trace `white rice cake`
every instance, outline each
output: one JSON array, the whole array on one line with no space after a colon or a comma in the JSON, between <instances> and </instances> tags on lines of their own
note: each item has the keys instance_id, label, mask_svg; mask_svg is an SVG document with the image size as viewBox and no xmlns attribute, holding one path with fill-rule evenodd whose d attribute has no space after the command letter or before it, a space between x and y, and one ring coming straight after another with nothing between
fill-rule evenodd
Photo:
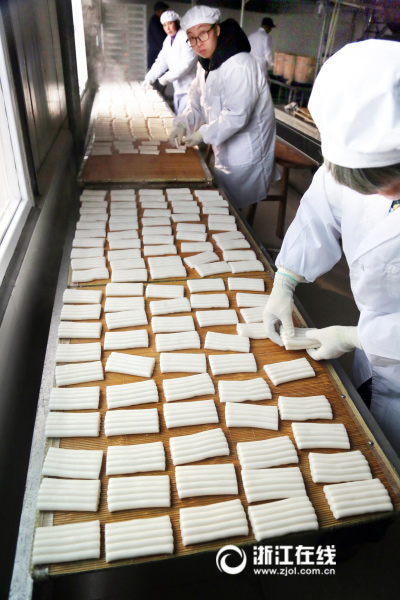
<instances>
[{"instance_id":1,"label":"white rice cake","mask_svg":"<svg viewBox=\"0 0 400 600\"><path fill-rule=\"evenodd\" d=\"M104 267L96 268L74 271L72 271L71 280L72 283L85 283L98 280L102 280L109 279L109 273L108 269Z\"/></svg>"},{"instance_id":2,"label":"white rice cake","mask_svg":"<svg viewBox=\"0 0 400 600\"><path fill-rule=\"evenodd\" d=\"M149 235L167 235L171 236L172 234L172 230L171 226L164 226L162 227L143 227L142 231L142 235L143 237Z\"/></svg>"},{"instance_id":3,"label":"white rice cake","mask_svg":"<svg viewBox=\"0 0 400 600\"><path fill-rule=\"evenodd\" d=\"M261 504L249 507L248 511L251 524L256 540L260 541L264 539L271 538L302 531L318 530L318 520L314 509L308 497L296 497L265 504Z\"/></svg>"},{"instance_id":4,"label":"white rice cake","mask_svg":"<svg viewBox=\"0 0 400 600\"><path fill-rule=\"evenodd\" d=\"M288 436L281 436L279 437L251 442L241 442L237 443L237 453L242 469L261 469L299 462L298 454L294 445Z\"/></svg>"},{"instance_id":5,"label":"white rice cake","mask_svg":"<svg viewBox=\"0 0 400 600\"><path fill-rule=\"evenodd\" d=\"M120 270L112 270L111 281L114 283L123 283L142 282L146 282L148 278L148 274L146 269L124 269Z\"/></svg>"},{"instance_id":6,"label":"white rice cake","mask_svg":"<svg viewBox=\"0 0 400 600\"><path fill-rule=\"evenodd\" d=\"M141 221L142 227L146 227L165 226L169 226L170 224L170 217L145 217L147 218L142 218Z\"/></svg>"},{"instance_id":7,"label":"white rice cake","mask_svg":"<svg viewBox=\"0 0 400 600\"><path fill-rule=\"evenodd\" d=\"M97 512L100 494L100 480L64 479L57 479L44 477L41 481L38 493L36 508L41 511L84 511Z\"/></svg>"},{"instance_id":8,"label":"white rice cake","mask_svg":"<svg viewBox=\"0 0 400 600\"><path fill-rule=\"evenodd\" d=\"M176 350L193 349L200 349L201 345L200 338L196 331L192 331L188 332L184 332L168 334L158 334L155 336L156 348L157 352L164 352Z\"/></svg>"},{"instance_id":9,"label":"white rice cake","mask_svg":"<svg viewBox=\"0 0 400 600\"><path fill-rule=\"evenodd\" d=\"M137 208L125 208L113 207L111 204L111 208L110 213L111 218L117 216L124 216L128 218L137 218L138 214Z\"/></svg>"},{"instance_id":10,"label":"white rice cake","mask_svg":"<svg viewBox=\"0 0 400 600\"><path fill-rule=\"evenodd\" d=\"M256 260L256 253L252 250L223 250L223 259L228 262L237 261L247 261Z\"/></svg>"},{"instance_id":11,"label":"white rice cake","mask_svg":"<svg viewBox=\"0 0 400 600\"><path fill-rule=\"evenodd\" d=\"M252 469L245 469L241 472L246 498L249 503L265 500L273 500L298 497L307 496L306 490L301 472L298 467L292 467L290 468L260 469L250 470Z\"/></svg>"},{"instance_id":12,"label":"white rice cake","mask_svg":"<svg viewBox=\"0 0 400 600\"><path fill-rule=\"evenodd\" d=\"M205 327L227 325L235 325L238 323L238 319L236 311L232 309L228 310L222 310L200 311L196 312L196 317L200 327Z\"/></svg>"},{"instance_id":13,"label":"white rice cake","mask_svg":"<svg viewBox=\"0 0 400 600\"><path fill-rule=\"evenodd\" d=\"M306 358L302 358L294 360L285 361L264 366L264 370L275 386L284 383L292 381L316 376L315 372Z\"/></svg>"},{"instance_id":14,"label":"white rice cake","mask_svg":"<svg viewBox=\"0 0 400 600\"><path fill-rule=\"evenodd\" d=\"M132 296L143 296L143 283L126 283L118 284L114 283L110 283L106 285L106 291L105 289L106 296L118 297L119 296L127 297Z\"/></svg>"},{"instance_id":15,"label":"white rice cake","mask_svg":"<svg viewBox=\"0 0 400 600\"><path fill-rule=\"evenodd\" d=\"M322 488L335 519L339 519L350 516L360 515L380 512L393 511L393 505L389 495L386 489L380 480L375 478L375 479L326 485Z\"/></svg>"},{"instance_id":16,"label":"white rice cake","mask_svg":"<svg viewBox=\"0 0 400 600\"><path fill-rule=\"evenodd\" d=\"M200 465L190 466L177 466L175 470L175 476L177 492L180 499L191 497L214 495L238 495L238 485L234 466L231 462L225 464Z\"/></svg>"},{"instance_id":17,"label":"white rice cake","mask_svg":"<svg viewBox=\"0 0 400 600\"><path fill-rule=\"evenodd\" d=\"M164 208L145 208L143 215L145 217L170 217L171 215L171 210L167 208L163 209Z\"/></svg>"},{"instance_id":18,"label":"white rice cake","mask_svg":"<svg viewBox=\"0 0 400 600\"><path fill-rule=\"evenodd\" d=\"M213 400L201 400L203 401L179 402L169 404L165 404L163 407L165 423L168 429L175 427L198 425L213 423L218 423L219 421L218 415L215 404Z\"/></svg>"},{"instance_id":19,"label":"white rice cake","mask_svg":"<svg viewBox=\"0 0 400 600\"><path fill-rule=\"evenodd\" d=\"M211 541L224 538L243 536L247 536L249 532L245 511L240 500L236 499L228 502L220 502L209 505L184 508L180 509L180 524L183 546Z\"/></svg>"},{"instance_id":20,"label":"white rice cake","mask_svg":"<svg viewBox=\"0 0 400 600\"><path fill-rule=\"evenodd\" d=\"M157 433L159 432L159 425L158 412L156 408L153 409L139 409L117 410L107 411L104 422L105 435L108 437L118 435Z\"/></svg>"},{"instance_id":21,"label":"white rice cake","mask_svg":"<svg viewBox=\"0 0 400 600\"><path fill-rule=\"evenodd\" d=\"M104 313L124 311L145 310L145 304L144 297L107 297L105 302Z\"/></svg>"},{"instance_id":22,"label":"white rice cake","mask_svg":"<svg viewBox=\"0 0 400 600\"><path fill-rule=\"evenodd\" d=\"M219 333L215 332L207 332L205 340L204 348L214 350L239 352L250 353L250 339L236 335L224 334Z\"/></svg>"},{"instance_id":23,"label":"white rice cake","mask_svg":"<svg viewBox=\"0 0 400 600\"><path fill-rule=\"evenodd\" d=\"M133 327L140 326L148 324L147 316L144 308L139 310L112 312L106 313L105 318L108 329L110 330L129 327Z\"/></svg>"},{"instance_id":24,"label":"white rice cake","mask_svg":"<svg viewBox=\"0 0 400 600\"><path fill-rule=\"evenodd\" d=\"M312 348L318 348L322 345L318 340L306 338L306 332L317 332L318 330L314 328L294 328L295 333L294 337L288 337L285 333L281 326L280 333L284 346L286 350L296 350Z\"/></svg>"},{"instance_id":25,"label":"white rice cake","mask_svg":"<svg viewBox=\"0 0 400 600\"><path fill-rule=\"evenodd\" d=\"M238 231L231 231L233 232L228 232L216 234L211 235L218 245L221 242L234 240L245 239L245 237L243 233Z\"/></svg>"},{"instance_id":26,"label":"white rice cake","mask_svg":"<svg viewBox=\"0 0 400 600\"><path fill-rule=\"evenodd\" d=\"M111 217L109 224L109 230L112 232L124 231L129 230L139 230L139 225L137 220L129 220L125 217ZM140 248L139 240L135 239L122 239L116 240L109 242L110 249ZM130 241L132 244L125 244Z\"/></svg>"},{"instance_id":27,"label":"white rice cake","mask_svg":"<svg viewBox=\"0 0 400 600\"><path fill-rule=\"evenodd\" d=\"M109 240L109 247L111 251L120 250L134 249L139 250L141 247L141 240L139 239L124 238L124 239Z\"/></svg>"},{"instance_id":28,"label":"white rice cake","mask_svg":"<svg viewBox=\"0 0 400 600\"><path fill-rule=\"evenodd\" d=\"M176 239L179 240L183 240L189 242L195 242L206 243L207 237L207 233L198 232L194 231L193 232L189 231L180 231L176 233Z\"/></svg>"},{"instance_id":29,"label":"white rice cake","mask_svg":"<svg viewBox=\"0 0 400 600\"><path fill-rule=\"evenodd\" d=\"M74 305L64 304L61 311L60 319L63 321L78 321L87 319L90 320L97 320L100 318L101 310L101 304Z\"/></svg>"},{"instance_id":30,"label":"white rice cake","mask_svg":"<svg viewBox=\"0 0 400 600\"><path fill-rule=\"evenodd\" d=\"M206 373L207 369L206 360L206 354L190 353L176 353L172 354L167 352L167 353L160 353L160 367L161 373L177 372L200 373Z\"/></svg>"},{"instance_id":31,"label":"white rice cake","mask_svg":"<svg viewBox=\"0 0 400 600\"><path fill-rule=\"evenodd\" d=\"M247 323L245 324L239 323L236 327L238 335L250 338L251 339L268 339L268 336L266 332L265 328L262 323Z\"/></svg>"},{"instance_id":32,"label":"white rice cake","mask_svg":"<svg viewBox=\"0 0 400 600\"><path fill-rule=\"evenodd\" d=\"M205 264L199 264L195 266L197 273L202 277L219 274L223 273L232 272L231 268L229 264L223 261L214 262Z\"/></svg>"},{"instance_id":33,"label":"white rice cake","mask_svg":"<svg viewBox=\"0 0 400 600\"><path fill-rule=\"evenodd\" d=\"M312 479L315 483L335 483L371 479L373 477L367 460L361 452L358 450L349 452L330 454L323 454L310 452L308 457Z\"/></svg>"},{"instance_id":34,"label":"white rice cake","mask_svg":"<svg viewBox=\"0 0 400 600\"><path fill-rule=\"evenodd\" d=\"M45 429L45 437L50 438L75 437L98 437L100 428L100 412L83 413L50 412L47 417Z\"/></svg>"},{"instance_id":35,"label":"white rice cake","mask_svg":"<svg viewBox=\"0 0 400 600\"><path fill-rule=\"evenodd\" d=\"M272 395L269 387L266 381L261 378L257 378L253 379L240 381L230 381L222 380L218 382L218 390L220 402L233 402L256 401L272 399Z\"/></svg>"},{"instance_id":36,"label":"white rice cake","mask_svg":"<svg viewBox=\"0 0 400 600\"><path fill-rule=\"evenodd\" d=\"M278 410L276 406L266 406L227 402L225 410L225 419L228 427L249 427L273 430L277 431L279 427L279 423Z\"/></svg>"},{"instance_id":37,"label":"white rice cake","mask_svg":"<svg viewBox=\"0 0 400 600\"><path fill-rule=\"evenodd\" d=\"M105 237L99 238L100 237L92 238L88 237L84 238L76 237L73 239L72 246L74 248L103 248L105 244Z\"/></svg>"},{"instance_id":38,"label":"white rice cake","mask_svg":"<svg viewBox=\"0 0 400 600\"><path fill-rule=\"evenodd\" d=\"M246 307L254 308L255 307L262 307L264 308L269 298L269 295L265 294L240 293L239 293L237 293L236 298L237 306L241 308Z\"/></svg>"},{"instance_id":39,"label":"white rice cake","mask_svg":"<svg viewBox=\"0 0 400 600\"><path fill-rule=\"evenodd\" d=\"M110 260L110 264L112 272L120 270L129 269L146 269L146 264L143 258L130 258L127 259Z\"/></svg>"},{"instance_id":40,"label":"white rice cake","mask_svg":"<svg viewBox=\"0 0 400 600\"><path fill-rule=\"evenodd\" d=\"M187 273L180 256L168 256L166 257L150 257L148 260L150 271L151 279L165 279L175 277L186 277Z\"/></svg>"},{"instance_id":41,"label":"white rice cake","mask_svg":"<svg viewBox=\"0 0 400 600\"><path fill-rule=\"evenodd\" d=\"M127 240L131 239L135 240L139 239L139 234L137 230L125 230L127 231L109 232L107 236L109 242L114 242L120 240ZM139 254L140 256L140 251Z\"/></svg>"},{"instance_id":42,"label":"white rice cake","mask_svg":"<svg viewBox=\"0 0 400 600\"><path fill-rule=\"evenodd\" d=\"M66 289L63 295L63 304L100 304L103 292L100 290L88 291L84 290Z\"/></svg>"},{"instance_id":43,"label":"white rice cake","mask_svg":"<svg viewBox=\"0 0 400 600\"><path fill-rule=\"evenodd\" d=\"M110 250L108 253L108 260L112 263L123 260L136 260L141 258L141 249L125 249L123 250Z\"/></svg>"},{"instance_id":44,"label":"white rice cake","mask_svg":"<svg viewBox=\"0 0 400 600\"><path fill-rule=\"evenodd\" d=\"M342 423L328 424L304 423L292 423L292 428L296 444L299 449L324 448L350 449L350 443L346 429Z\"/></svg>"},{"instance_id":45,"label":"white rice cake","mask_svg":"<svg viewBox=\"0 0 400 600\"><path fill-rule=\"evenodd\" d=\"M100 520L86 522L66 524L66 525L49 526L36 528L32 554L32 564L36 565L76 561L81 560L96 559L100 559Z\"/></svg>"},{"instance_id":46,"label":"white rice cake","mask_svg":"<svg viewBox=\"0 0 400 600\"><path fill-rule=\"evenodd\" d=\"M194 202L174 202L173 200L172 205L173 214L199 214L200 212L200 207Z\"/></svg>"},{"instance_id":47,"label":"white rice cake","mask_svg":"<svg viewBox=\"0 0 400 600\"><path fill-rule=\"evenodd\" d=\"M278 406L281 420L304 421L314 419L333 419L333 415L331 406L327 398L323 395L317 395L319 396L299 397L285 397L279 396L278 401Z\"/></svg>"},{"instance_id":48,"label":"white rice cake","mask_svg":"<svg viewBox=\"0 0 400 600\"><path fill-rule=\"evenodd\" d=\"M229 215L229 209L226 207L222 207L217 205L213 203L204 203L202 207L202 213L205 215Z\"/></svg>"},{"instance_id":49,"label":"white rice cake","mask_svg":"<svg viewBox=\"0 0 400 600\"><path fill-rule=\"evenodd\" d=\"M120 373L135 376L150 378L153 372L155 364L155 357L147 357L116 352L112 352L106 362L105 371L108 372Z\"/></svg>"},{"instance_id":50,"label":"white rice cake","mask_svg":"<svg viewBox=\"0 0 400 600\"><path fill-rule=\"evenodd\" d=\"M106 388L107 408L110 409L137 405L142 404L159 402L158 391L155 381L152 379L145 381L119 385L107 386Z\"/></svg>"},{"instance_id":51,"label":"white rice cake","mask_svg":"<svg viewBox=\"0 0 400 600\"><path fill-rule=\"evenodd\" d=\"M78 362L87 361L99 361L101 358L101 342L94 342L96 343L80 344L58 344L56 350L56 362L59 363Z\"/></svg>"},{"instance_id":52,"label":"white rice cake","mask_svg":"<svg viewBox=\"0 0 400 600\"><path fill-rule=\"evenodd\" d=\"M91 258L71 259L71 268L75 271L88 269L95 268L106 268L106 261L104 256L101 257Z\"/></svg>"},{"instance_id":53,"label":"white rice cake","mask_svg":"<svg viewBox=\"0 0 400 600\"><path fill-rule=\"evenodd\" d=\"M208 227L209 231L221 231L226 232L237 231L237 225L234 223L230 223L225 221L215 220L218 216L213 216L212 214L209 218ZM211 220L211 217L213 217L213 220ZM223 216L222 214L221 217Z\"/></svg>"},{"instance_id":54,"label":"white rice cake","mask_svg":"<svg viewBox=\"0 0 400 600\"><path fill-rule=\"evenodd\" d=\"M231 269L232 273L240 273L258 271L265 271L263 264L258 260L239 260L241 261L236 261L228 263Z\"/></svg>"},{"instance_id":55,"label":"white rice cake","mask_svg":"<svg viewBox=\"0 0 400 600\"><path fill-rule=\"evenodd\" d=\"M174 545L173 532L170 517L166 515L161 517L140 519L105 524L105 544L106 562L123 559L141 557L160 554L172 554L174 550Z\"/></svg>"},{"instance_id":56,"label":"white rice cake","mask_svg":"<svg viewBox=\"0 0 400 600\"><path fill-rule=\"evenodd\" d=\"M175 333L187 331L194 331L195 329L194 321L192 316L182 316L180 317L153 317L151 321L151 325L153 333Z\"/></svg>"},{"instance_id":57,"label":"white rice cake","mask_svg":"<svg viewBox=\"0 0 400 600\"><path fill-rule=\"evenodd\" d=\"M230 454L229 446L225 435L221 428L211 430L189 435L174 437L169 439L171 456L174 466L200 461L208 458L212 458L218 456L226 456Z\"/></svg>"},{"instance_id":58,"label":"white rice cake","mask_svg":"<svg viewBox=\"0 0 400 600\"><path fill-rule=\"evenodd\" d=\"M168 475L160 475L156 476L141 476L110 478L108 482L107 497L107 503L109 512L113 512L121 510L128 510L141 508L168 507L171 505L170 494L170 483Z\"/></svg>"},{"instance_id":59,"label":"white rice cake","mask_svg":"<svg viewBox=\"0 0 400 600\"><path fill-rule=\"evenodd\" d=\"M125 446L109 446L107 450L106 473L107 476L135 473L140 472L161 471L165 471L166 467L166 461L163 443L160 441L158 442Z\"/></svg>"},{"instance_id":60,"label":"white rice cake","mask_svg":"<svg viewBox=\"0 0 400 600\"><path fill-rule=\"evenodd\" d=\"M95 480L99 478L102 462L103 454L103 450L79 450L50 447L45 458L42 470L42 476L78 479L91 479Z\"/></svg>"},{"instance_id":61,"label":"white rice cake","mask_svg":"<svg viewBox=\"0 0 400 600\"><path fill-rule=\"evenodd\" d=\"M176 227L177 234L179 232L191 232L206 233L206 225L201 223L178 223Z\"/></svg>"},{"instance_id":62,"label":"white rice cake","mask_svg":"<svg viewBox=\"0 0 400 600\"><path fill-rule=\"evenodd\" d=\"M255 278L245 278L237 277L233 278L231 276L228 280L228 286L229 290L236 291L240 290L247 291L251 291L264 292L265 289L264 280L260 278L259 279Z\"/></svg>"},{"instance_id":63,"label":"white rice cake","mask_svg":"<svg viewBox=\"0 0 400 600\"><path fill-rule=\"evenodd\" d=\"M200 221L200 215L198 214L173 214L172 213L171 218L175 223L186 222L196 222Z\"/></svg>"},{"instance_id":64,"label":"white rice cake","mask_svg":"<svg viewBox=\"0 0 400 600\"><path fill-rule=\"evenodd\" d=\"M147 330L136 330L138 331L116 332L106 332L104 342L104 350L116 350L149 347L149 338Z\"/></svg>"},{"instance_id":65,"label":"white rice cake","mask_svg":"<svg viewBox=\"0 0 400 600\"><path fill-rule=\"evenodd\" d=\"M262 315L265 307L261 306L262 307L257 307L242 309L240 311L241 315L245 321L246 324L263 323ZM260 329L264 330L264 327Z\"/></svg>"},{"instance_id":66,"label":"white rice cake","mask_svg":"<svg viewBox=\"0 0 400 600\"><path fill-rule=\"evenodd\" d=\"M163 298L168 299L179 298L183 298L185 289L183 285L168 285L148 284L146 288L146 297Z\"/></svg>"},{"instance_id":67,"label":"white rice cake","mask_svg":"<svg viewBox=\"0 0 400 600\"><path fill-rule=\"evenodd\" d=\"M154 235L147 235L143 237L143 246L146 247L159 246L163 246L174 245L174 235L166 235L162 236Z\"/></svg>"},{"instance_id":68,"label":"white rice cake","mask_svg":"<svg viewBox=\"0 0 400 600\"><path fill-rule=\"evenodd\" d=\"M191 312L191 304L187 298L176 298L164 300L156 301L152 301L149 303L150 309L151 314L157 316L170 314L187 312Z\"/></svg>"},{"instance_id":69,"label":"white rice cake","mask_svg":"<svg viewBox=\"0 0 400 600\"><path fill-rule=\"evenodd\" d=\"M211 242L181 242L181 253L186 254L184 253L197 252L212 252L214 248Z\"/></svg>"},{"instance_id":70,"label":"white rice cake","mask_svg":"<svg viewBox=\"0 0 400 600\"><path fill-rule=\"evenodd\" d=\"M90 362L75 364L68 364L55 367L55 374L56 384L58 387L80 383L104 380L104 375L101 361L93 361L95 362Z\"/></svg>"},{"instance_id":71,"label":"white rice cake","mask_svg":"<svg viewBox=\"0 0 400 600\"><path fill-rule=\"evenodd\" d=\"M215 390L213 382L208 372L196 375L163 380L163 387L165 399L168 402L196 397L196 396L207 395L215 395Z\"/></svg>"},{"instance_id":72,"label":"white rice cake","mask_svg":"<svg viewBox=\"0 0 400 600\"><path fill-rule=\"evenodd\" d=\"M190 297L190 304L192 309L205 308L229 308L229 297L225 294L192 294Z\"/></svg>"},{"instance_id":73,"label":"white rice cake","mask_svg":"<svg viewBox=\"0 0 400 600\"><path fill-rule=\"evenodd\" d=\"M225 285L223 279L215 278L216 279L200 280L188 280L187 283L190 293L200 292L221 291L225 291Z\"/></svg>"},{"instance_id":74,"label":"white rice cake","mask_svg":"<svg viewBox=\"0 0 400 600\"><path fill-rule=\"evenodd\" d=\"M144 256L154 256L173 255L177 254L177 249L175 245L170 244L167 245L144 246L143 250Z\"/></svg>"},{"instance_id":75,"label":"white rice cake","mask_svg":"<svg viewBox=\"0 0 400 600\"><path fill-rule=\"evenodd\" d=\"M100 387L96 386L90 386L92 387L74 388L53 388L51 391L49 401L49 410L71 410L98 409L100 397Z\"/></svg>"},{"instance_id":76,"label":"white rice cake","mask_svg":"<svg viewBox=\"0 0 400 600\"><path fill-rule=\"evenodd\" d=\"M210 251L206 251L208 252L203 252L199 254L193 255L189 257L184 258L184 262L190 268L196 268L196 266L201 265L207 264L215 262L220 262L218 255L214 252Z\"/></svg>"},{"instance_id":77,"label":"white rice cake","mask_svg":"<svg viewBox=\"0 0 400 600\"><path fill-rule=\"evenodd\" d=\"M78 258L88 258L103 257L104 255L104 248L73 248L70 255L71 259Z\"/></svg>"},{"instance_id":78,"label":"white rice cake","mask_svg":"<svg viewBox=\"0 0 400 600\"><path fill-rule=\"evenodd\" d=\"M99 223L107 223L108 219L108 215L106 214L82 214L84 215L80 215L80 220L76 223L92 223L90 224Z\"/></svg>"},{"instance_id":79,"label":"white rice cake","mask_svg":"<svg viewBox=\"0 0 400 600\"><path fill-rule=\"evenodd\" d=\"M245 250L251 248L249 242L243 238L235 239L220 239L219 238L217 242L216 236L213 236L219 248L224 252L239 250ZM235 231L231 233L236 233Z\"/></svg>"}]
</instances>

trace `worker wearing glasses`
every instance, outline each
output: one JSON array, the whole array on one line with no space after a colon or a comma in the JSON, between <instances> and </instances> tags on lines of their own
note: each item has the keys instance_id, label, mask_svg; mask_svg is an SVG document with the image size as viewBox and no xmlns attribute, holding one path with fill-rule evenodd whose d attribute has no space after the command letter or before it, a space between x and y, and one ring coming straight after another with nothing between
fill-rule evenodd
<instances>
[{"instance_id":1,"label":"worker wearing glasses","mask_svg":"<svg viewBox=\"0 0 400 600\"><path fill-rule=\"evenodd\" d=\"M188 44L198 56L197 74L189 89L187 106L181 115L174 120L175 127L169 139L172 145L180 144L186 135L186 146L194 146L203 141L212 145L215 157L215 177L231 199L239 208L265 199L271 181L276 179L274 166L275 124L273 106L268 86L255 59L250 55L250 45L245 34L238 24L232 19L219 23L220 10L205 6L195 6L187 12L181 21L181 27L186 31Z\"/></svg>"}]
</instances>

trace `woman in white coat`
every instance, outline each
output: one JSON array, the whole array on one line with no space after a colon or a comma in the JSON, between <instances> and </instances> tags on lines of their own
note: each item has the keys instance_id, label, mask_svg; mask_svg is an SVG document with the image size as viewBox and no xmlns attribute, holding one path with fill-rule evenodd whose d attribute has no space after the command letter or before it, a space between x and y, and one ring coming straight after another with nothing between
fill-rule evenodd
<instances>
[{"instance_id":1,"label":"woman in white coat","mask_svg":"<svg viewBox=\"0 0 400 600\"><path fill-rule=\"evenodd\" d=\"M158 79L160 84L164 86L171 82L174 88L174 108L176 114L180 114L186 106L188 90L195 76L196 72L197 57L190 46L186 42L187 38L186 34L180 27L180 17L175 11L167 10L161 15L160 20L167 35L164 41L163 46L156 60L144 79L144 86L149 87Z\"/></svg>"},{"instance_id":2,"label":"woman in white coat","mask_svg":"<svg viewBox=\"0 0 400 600\"><path fill-rule=\"evenodd\" d=\"M308 333L308 337L318 340L321 348L307 351L314 360L335 358L357 347L353 376L356 387L366 384L371 392L371 412L396 451L400 456L400 210L395 211L400 202L400 43L380 40L370 40L347 45L326 62L316 80L309 103L309 109L320 131L325 164L317 171L311 186L302 199L298 212L286 235L276 262L278 268L271 296L262 315L271 341L282 344L276 328L280 322L288 335L294 335L292 319L293 291L300 281L311 282L328 271L339 261L342 251L340 240L349 266L352 291L360 313L358 327L335 326Z\"/></svg>"},{"instance_id":3,"label":"woman in white coat","mask_svg":"<svg viewBox=\"0 0 400 600\"><path fill-rule=\"evenodd\" d=\"M250 55L250 45L244 32L234 20L229 19L219 24L220 10L204 6L195 6L186 13L181 22L182 28L186 30L188 42L199 56L197 75L189 90L187 107L180 116L175 119L175 127L170 137L171 145L180 144L186 134L186 146L193 146L202 141L213 146L215 158L215 175L229 197L239 208L265 199L271 180L275 178L274 162L275 140L275 120L273 106L268 86L255 59Z\"/></svg>"}]
</instances>

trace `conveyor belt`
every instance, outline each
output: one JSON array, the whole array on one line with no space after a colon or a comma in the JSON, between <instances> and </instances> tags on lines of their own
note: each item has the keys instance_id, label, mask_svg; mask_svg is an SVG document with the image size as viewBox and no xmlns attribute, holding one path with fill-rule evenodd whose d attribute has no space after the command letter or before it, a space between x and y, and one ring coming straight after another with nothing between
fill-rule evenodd
<instances>
[{"instance_id":1,"label":"conveyor belt","mask_svg":"<svg viewBox=\"0 0 400 600\"><path fill-rule=\"evenodd\" d=\"M159 411L160 434L121 436L106 438L104 434L104 417L106 410L105 386L139 381L140 378L106 372L104 381L100 383L101 390L100 409L102 416L101 435L97 438L74 438L61 440L61 448L106 449L108 445L123 444L136 444L163 440L167 458L167 473L170 477L172 505L166 509L145 509L108 513L106 497L108 478L105 474L105 454L100 478L102 487L99 510L96 514L57 512L54 516L54 524L71 523L99 518L102 525L102 547L100 560L52 565L49 572L53 575L101 569L112 566L159 559L164 557L155 557L106 563L104 559L104 524L108 522L123 521L135 518L155 517L164 514L170 515L174 530L175 548L173 557L219 548L229 542L238 545L254 541L253 535L186 547L182 544L179 525L179 511L180 507L197 506L232 499L232 496L209 496L180 501L176 491L174 471L170 455L168 441L170 437L195 433L221 426L227 437L231 452L230 456L209 459L206 464L234 462L239 487L239 496L246 510L248 505L244 493L236 451L236 442L255 440L287 435L293 439L290 422L280 421L279 431L245 428L226 428L224 415L225 407L219 402L218 395L213 396L219 415L220 425L194 426L167 430L163 416L164 395L161 383L163 379L179 377L181 373L161 375L158 358L153 376L158 387L160 402L149 406ZM279 395L291 396L326 395L333 408L334 423L343 423L348 431L352 450L360 449L370 464L374 477L378 477L386 485L396 509L400 509L399 480L377 445L370 445L371 435L363 423L330 365L312 361L304 351L287 352L268 340L251 340L251 349L256 359L258 372L245 375L223 375L212 379L239 380L261 377L268 380L274 399L257 403L276 406ZM336 525L374 520L381 515L341 519L339 524L333 517L322 490L323 484L313 484L310 476L307 451L298 451L299 463L305 482L307 493L316 511L320 527L324 528ZM306 355L318 375L314 378L275 386L266 378L262 365L298 358ZM236 326L229 326L200 328L194 316L195 325L201 339L201 352L207 354L221 354L221 352L204 350L205 331L217 331L230 334L236 334ZM253 248L266 267L266 273L255 273L241 274L240 277L262 277L266 284L266 293L270 292L272 285L272 269L253 242ZM155 338L150 325L141 328L148 329L150 340L149 348L124 352L146 356L158 356L155 347ZM236 292L229 292L227 282L228 275L222 275L231 307L237 311ZM157 284L185 283L185 297L189 297L190 293L184 280L170 280L163 282L156 280ZM104 290L105 282L95 282L81 287ZM198 278L196 271L188 269L188 278ZM111 351L103 351L102 360L104 365ZM102 310L103 331L101 342L107 330ZM222 258L221 252L210 235L215 251ZM150 324L149 300L146 299L146 310ZM247 237L252 242L249 234L241 226ZM88 340L74 340L73 343L83 342ZM143 405L134 410L150 407ZM103 307L106 298L104 294L102 302ZM302 324L297 313L298 324ZM202 216L202 223L208 220ZM177 242L178 251L181 245Z\"/></svg>"}]
</instances>

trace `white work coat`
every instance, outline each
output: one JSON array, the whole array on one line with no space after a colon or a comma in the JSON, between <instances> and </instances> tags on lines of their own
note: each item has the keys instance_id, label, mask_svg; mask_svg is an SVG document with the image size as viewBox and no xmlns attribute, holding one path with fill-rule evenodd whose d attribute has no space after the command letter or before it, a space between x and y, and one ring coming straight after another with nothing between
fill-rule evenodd
<instances>
[{"instance_id":1,"label":"white work coat","mask_svg":"<svg viewBox=\"0 0 400 600\"><path fill-rule=\"evenodd\" d=\"M267 33L263 27L261 27L255 32L247 36L251 46L251 54L257 61L260 66L263 73L266 77L268 69L272 67L274 62L273 55L271 37Z\"/></svg>"},{"instance_id":2,"label":"white work coat","mask_svg":"<svg viewBox=\"0 0 400 600\"><path fill-rule=\"evenodd\" d=\"M360 313L358 333L365 354L358 352L353 377L357 386L373 376L371 412L400 456L400 209L389 214L392 201L380 195L363 195L337 183L323 165L317 172L309 189L303 197L298 212L285 237L281 251L276 260L276 264L291 270L311 282L328 271L339 261L341 254L340 237L350 271L351 288Z\"/></svg>"},{"instance_id":3,"label":"white work coat","mask_svg":"<svg viewBox=\"0 0 400 600\"><path fill-rule=\"evenodd\" d=\"M241 52L227 59L219 68L210 71L206 80L206 72L199 63L196 77L189 90L187 108L175 119L175 123L184 122L189 133L200 130L205 144L212 144L215 157L215 175L229 197L238 206L245 206L259 201L265 198L271 181L277 179L274 167L275 137L275 119L273 105L268 86L254 58L247 52Z\"/></svg>"},{"instance_id":4,"label":"white work coat","mask_svg":"<svg viewBox=\"0 0 400 600\"><path fill-rule=\"evenodd\" d=\"M164 74L166 79L173 84L174 90L174 96L181 96L187 93L191 83L195 77L196 71L197 57L192 48L186 43L187 37L186 32L180 29L177 33L172 46L171 43L171 38L168 34L163 43L163 46L156 60L147 74L145 78L152 83Z\"/></svg>"}]
</instances>

